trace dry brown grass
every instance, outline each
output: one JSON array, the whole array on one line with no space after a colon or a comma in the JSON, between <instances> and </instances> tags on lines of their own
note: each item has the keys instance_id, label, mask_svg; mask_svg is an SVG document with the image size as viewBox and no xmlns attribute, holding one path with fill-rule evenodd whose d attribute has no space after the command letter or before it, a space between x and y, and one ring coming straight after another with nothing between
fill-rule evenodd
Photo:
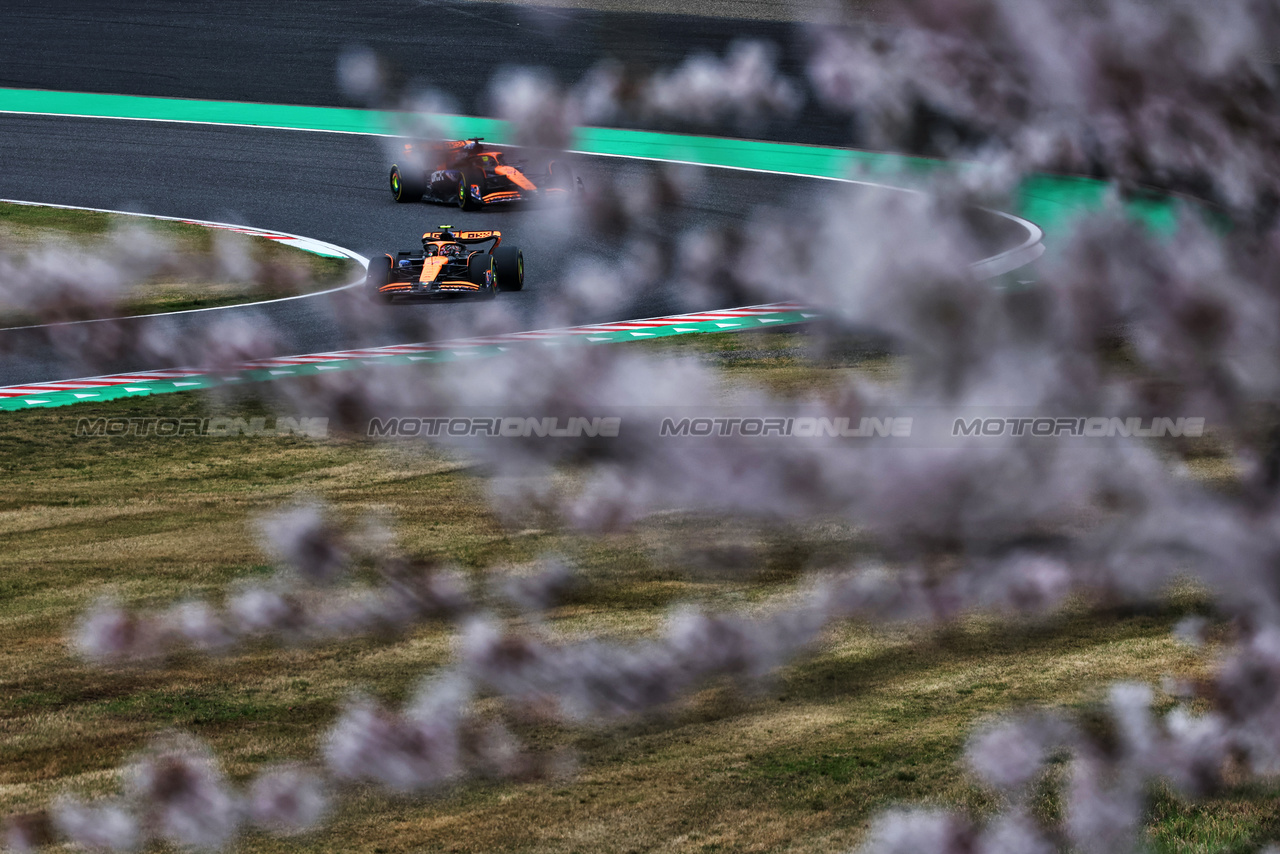
<instances>
[{"instance_id":1,"label":"dry brown grass","mask_svg":"<svg viewBox=\"0 0 1280 854\"><path fill-rule=\"evenodd\" d=\"M162 240L176 260L172 268L134 284L121 296L115 314L145 314L236 304L318 290L350 282L357 277L360 266L351 261L321 257L263 238L175 222L86 211L0 203L0 252L100 253L113 239L128 241L130 234L143 234ZM0 303L0 327L40 322L41 318L22 313L16 306ZM257 271L252 280L226 272L241 267Z\"/></svg>"},{"instance_id":2,"label":"dry brown grass","mask_svg":"<svg viewBox=\"0 0 1280 854\"><path fill-rule=\"evenodd\" d=\"M831 520L751 530L747 546L758 571L747 578L718 569L718 554L743 534L736 522L676 515L656 517L627 533L593 540L562 531L508 529L485 508L483 476L461 460L428 448L387 447L356 438L75 438L75 420L102 414L187 416L226 406L244 416L264 414L255 402L219 403L191 394L7 416L0 423L0 799L0 811L35 805L66 791L105 792L117 785L112 770L161 730L179 728L210 740L232 774L243 779L267 761L309 757L343 699L358 690L396 702L450 656L450 634L431 626L396 644L358 641L299 650L255 649L224 659L178 658L161 670L108 672L88 667L68 651L66 635L76 616L107 592L133 605L160 605L188 596L220 597L235 583L270 573L251 531L254 518L300 492L322 497L350 520L374 511L389 516L409 552L444 556L475 578L553 552L569 557L586 581L572 601L551 613L551 626L566 636L643 637L680 601L748 609L788 591L806 570L838 564L867 547L856 530ZM567 729L516 719L516 729L536 750L571 749L577 772L539 783L472 782L432 798L394 798L355 788L324 831L300 842L250 837L241 850L543 852L845 851L856 843L876 811L901 800L963 805L981 813L995 804L956 764L968 731L987 716L1032 704L1089 707L1111 681L1204 673L1207 659L1169 637L1174 621L1204 605L1193 592L1179 591L1160 610L1098 613L1080 605L1042 623L1009 625L973 616L943 631L879 630L852 624L830 634L818 652L751 694L714 684L665 716L600 728ZM1159 798L1153 838L1158 850L1197 852L1223 841L1266 839L1280 816L1273 794L1260 789L1197 808ZM699 342L707 358L798 391L828 388L829 371L857 370L857 365L806 365L789 354L803 342L791 335L720 337ZM710 543L700 559L672 567L672 543ZM893 374L876 356L871 370Z\"/></svg>"}]
</instances>

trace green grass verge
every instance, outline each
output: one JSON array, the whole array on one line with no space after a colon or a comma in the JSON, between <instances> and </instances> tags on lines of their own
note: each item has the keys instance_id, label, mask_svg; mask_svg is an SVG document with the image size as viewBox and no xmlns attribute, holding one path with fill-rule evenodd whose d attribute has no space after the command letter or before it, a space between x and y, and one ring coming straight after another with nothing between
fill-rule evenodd
<instances>
[{"instance_id":1,"label":"green grass verge","mask_svg":"<svg viewBox=\"0 0 1280 854\"><path fill-rule=\"evenodd\" d=\"M143 231L162 242L172 255L155 274L127 288L110 312L119 315L158 313L228 305L316 291L352 281L359 273L359 264L350 260L323 257L259 237L178 222L89 211L0 203L0 249L21 255L33 252L127 254L129 234ZM0 327L41 322L45 319L0 302Z\"/></svg>"},{"instance_id":2,"label":"green grass verge","mask_svg":"<svg viewBox=\"0 0 1280 854\"><path fill-rule=\"evenodd\" d=\"M271 572L252 535L253 518L301 492L324 497L347 519L385 512L410 553L445 557L475 578L552 552L566 555L584 575L583 589L548 618L557 633L635 638L654 631L674 603L691 601L724 608L747 608L788 591L807 570L840 564L868 548L859 531L832 519L746 529L730 520L666 514L622 533L596 539L553 529L508 530L485 507L486 476L463 460L425 446L381 445L351 435L328 438L76 437L80 417L274 415L270 402L191 393L7 415L0 422L0 758L0 811L36 806L65 791L106 792L117 786L112 770L158 731L177 727L210 740L238 779L268 762L313 756L319 733L353 689L397 701L451 654L448 632L427 626L399 644L358 641L299 650L254 649L223 659L178 658L163 670L98 671L69 654L65 639L74 618L106 592L137 606L159 606L189 595L219 598L235 582ZM240 850L365 852L846 851L861 838L872 815L894 802L960 805L983 815L999 805L957 766L968 732L994 714L1035 704L1093 710L1111 681L1203 675L1209 659L1169 637L1176 620L1205 606L1196 593L1181 589L1154 610L1097 612L1078 605L1042 622L1006 624L972 616L941 632L846 625L828 635L817 655L788 668L754 695L714 684L662 718L578 731L522 722L518 730L533 746L570 745L579 757L578 773L563 780L539 783L471 783L430 799L391 798L357 789L323 832L298 842L249 837ZM637 345L703 358L724 371L732 386L764 383L794 393L822 392L851 371L886 380L897 374L892 358L868 345L811 359L803 331L706 336ZM1276 787L1240 787L1220 799L1192 805L1156 791L1149 824L1153 850L1183 853L1241 849L1277 837L1280 813ZM751 575L723 571L724 556L757 567ZM1047 795L1036 809L1051 815L1057 804Z\"/></svg>"}]
</instances>

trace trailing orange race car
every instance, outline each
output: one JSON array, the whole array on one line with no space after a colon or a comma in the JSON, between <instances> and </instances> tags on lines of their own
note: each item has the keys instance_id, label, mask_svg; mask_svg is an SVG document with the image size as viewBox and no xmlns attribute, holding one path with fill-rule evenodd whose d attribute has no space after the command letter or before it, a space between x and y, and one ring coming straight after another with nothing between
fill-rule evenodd
<instances>
[{"instance_id":1,"label":"trailing orange race car","mask_svg":"<svg viewBox=\"0 0 1280 854\"><path fill-rule=\"evenodd\" d=\"M443 225L439 231L425 233L422 238L422 251L402 251L394 256L388 254L370 260L365 285L372 299L389 303L398 296L439 298L453 296L495 297L498 291L518 291L523 289L524 265L521 249L513 246L501 246L501 233L493 230L454 232L451 226ZM487 252L470 247L490 242Z\"/></svg>"},{"instance_id":2,"label":"trailing orange race car","mask_svg":"<svg viewBox=\"0 0 1280 854\"><path fill-rule=\"evenodd\" d=\"M464 211L477 210L487 205L533 200L567 199L582 188L581 179L575 177L569 164L559 160L550 160L544 170L534 172L525 162L512 159L509 152L484 145L482 137L469 140L433 143L404 143L404 156L399 163L392 165L389 178L392 195L396 202L416 202L425 198L430 201L455 204Z\"/></svg>"}]
</instances>

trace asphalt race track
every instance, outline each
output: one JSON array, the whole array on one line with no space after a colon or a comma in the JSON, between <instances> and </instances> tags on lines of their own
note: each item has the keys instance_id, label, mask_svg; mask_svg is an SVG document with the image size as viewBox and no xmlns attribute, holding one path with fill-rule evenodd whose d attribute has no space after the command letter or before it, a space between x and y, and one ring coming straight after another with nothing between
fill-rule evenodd
<instances>
[{"instance_id":1,"label":"asphalt race track","mask_svg":"<svg viewBox=\"0 0 1280 854\"><path fill-rule=\"evenodd\" d=\"M386 141L353 135L113 120L0 115L0 197L238 223L294 233L335 243L369 256L414 246L421 232L444 222L460 228L496 228L526 252L527 290L499 297L503 312L491 313L483 333L513 332L547 320L570 266L583 256L615 261L625 247L579 233L566 210L491 210L468 214L430 204L396 205L386 188ZM344 44L360 43L392 49L377 37L391 21L418 21L419 28L447 13L475 23L477 8L493 14L492 49L510 50L524 35L513 33L532 13L523 9L383 2L374 4L237 2L195 11L163 12L156 3L130 0L99 12L95 3L67 2L8 10L0 45L0 84L281 102L333 102L333 67ZM473 303L398 305L383 309L385 322L358 331L339 321L350 293L250 307L127 320L127 334L181 336L217 317L261 317L281 334L278 356L422 340L428 318L432 328L464 328L480 307ZM719 45L738 22L697 20L660 38L645 36L655 23L643 17L574 12L591 20L587 27L562 21L532 40L521 57L568 75L589 60L588 50L612 56L626 27L639 27L629 57L675 62L688 51ZM828 192L878 192L811 179L705 168L687 178L698 190L679 215L661 226L675 231L738 223L756 205L801 199L809 203ZM53 355L39 334L0 331L0 384L36 382L82 375ZM724 306L691 304L663 286L637 291L625 304L576 310L562 322L589 323ZM648 183L655 164L607 158L578 158L577 171L589 185L615 180ZM62 21L58 56L32 46L48 42L53 19ZM102 367L116 372L173 366L123 362ZM455 79L472 66L463 62L440 65ZM334 29L359 7L359 26ZM562 29L577 40L567 49L557 42ZM277 42L274 53L262 40Z\"/></svg>"},{"instance_id":2,"label":"asphalt race track","mask_svg":"<svg viewBox=\"0 0 1280 854\"><path fill-rule=\"evenodd\" d=\"M296 233L342 245L367 256L415 246L422 232L444 222L460 228L496 228L525 251L528 274L525 291L499 297L506 314L501 327L486 329L492 333L526 329L538 312L537 300L554 300L568 263L580 255L616 257L619 247L567 235L572 215L566 210L493 210L464 214L453 208L428 204L396 205L385 185L386 157L379 139L348 135L107 120L0 116L0 197L229 222ZM219 318L260 315L283 333L282 353L300 353L419 340L424 312L436 319L449 313L474 314L481 306L467 302L399 304L381 309L387 322L377 330L358 334L334 320L339 295L217 310ZM757 201L780 200L796 191L797 178L715 170L714 180L703 181L699 199L672 228L708 226L735 221ZM9 384L62 378L66 368L46 355L22 345L29 332L0 332L0 344L6 351L0 383ZM658 290L638 295L629 304L571 318L576 323L665 314L687 307L669 292ZM631 176L642 181L652 165L599 157L578 166L584 181ZM210 323L210 312L131 319L140 336L144 325L158 324L170 335L180 335L188 325ZM158 365L120 364L111 369L138 370Z\"/></svg>"}]
</instances>

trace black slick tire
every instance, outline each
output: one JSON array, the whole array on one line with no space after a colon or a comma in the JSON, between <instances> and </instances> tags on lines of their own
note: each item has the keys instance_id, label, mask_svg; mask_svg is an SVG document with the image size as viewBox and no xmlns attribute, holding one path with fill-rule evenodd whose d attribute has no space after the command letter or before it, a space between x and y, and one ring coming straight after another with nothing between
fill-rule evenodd
<instances>
[{"instance_id":1,"label":"black slick tire","mask_svg":"<svg viewBox=\"0 0 1280 854\"><path fill-rule=\"evenodd\" d=\"M473 198L470 192L470 185L475 184L479 187L481 195L485 192L483 177L472 175L464 172L462 178L457 199L458 207L464 211L475 211L483 207L483 202Z\"/></svg>"},{"instance_id":2,"label":"black slick tire","mask_svg":"<svg viewBox=\"0 0 1280 854\"><path fill-rule=\"evenodd\" d=\"M390 303L392 299L392 294L382 293L379 289L390 282L392 263L390 257L384 255L370 260L366 276L366 292L371 300L381 303Z\"/></svg>"},{"instance_id":3,"label":"black slick tire","mask_svg":"<svg viewBox=\"0 0 1280 854\"><path fill-rule=\"evenodd\" d=\"M519 291L523 289L524 271L524 264L522 251L517 246L499 246L493 256L498 288L504 291Z\"/></svg>"},{"instance_id":4,"label":"black slick tire","mask_svg":"<svg viewBox=\"0 0 1280 854\"><path fill-rule=\"evenodd\" d=\"M398 164L393 164L389 176L390 187L394 200L399 203L407 203L420 201L423 196L425 189L421 180L403 169Z\"/></svg>"},{"instance_id":5,"label":"black slick tire","mask_svg":"<svg viewBox=\"0 0 1280 854\"><path fill-rule=\"evenodd\" d=\"M496 292L496 276L487 275L494 269L494 257L485 253L477 252L471 256L468 262L468 278L474 284L481 286L483 296L493 296Z\"/></svg>"}]
</instances>

